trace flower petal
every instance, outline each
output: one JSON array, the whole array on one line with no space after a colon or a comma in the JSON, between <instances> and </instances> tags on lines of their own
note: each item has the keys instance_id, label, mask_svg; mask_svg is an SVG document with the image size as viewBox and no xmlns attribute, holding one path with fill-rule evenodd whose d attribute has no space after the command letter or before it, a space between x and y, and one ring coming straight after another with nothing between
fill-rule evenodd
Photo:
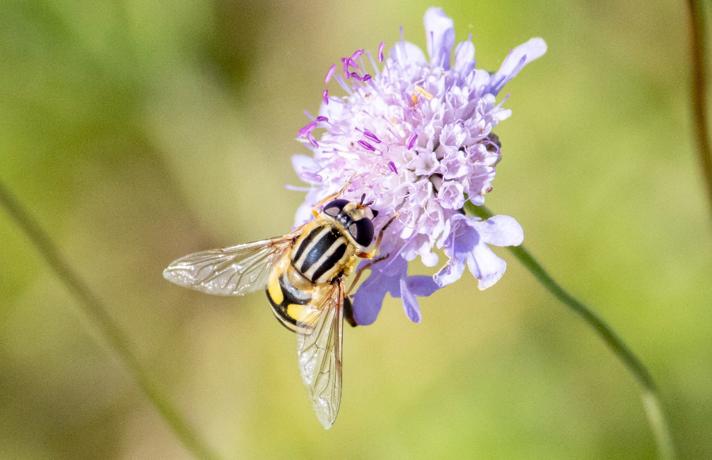
<instances>
[{"instance_id":1,"label":"flower petal","mask_svg":"<svg viewBox=\"0 0 712 460\"><path fill-rule=\"evenodd\" d=\"M461 209L465 203L464 190L463 186L459 183L454 181L446 181L441 187L438 193L438 198L442 207L448 209L455 209L453 210Z\"/></svg>"},{"instance_id":2,"label":"flower petal","mask_svg":"<svg viewBox=\"0 0 712 460\"><path fill-rule=\"evenodd\" d=\"M455 50L455 58L454 69L458 71L462 74L468 74L473 70L476 64L475 59L475 47L470 38L469 39L458 44Z\"/></svg>"},{"instance_id":3,"label":"flower petal","mask_svg":"<svg viewBox=\"0 0 712 460\"><path fill-rule=\"evenodd\" d=\"M373 272L369 277L359 288L354 296L352 304L354 318L357 324L362 325L368 325L373 323L376 319L381 309L385 295L388 290L388 286L389 278L378 272Z\"/></svg>"},{"instance_id":4,"label":"flower petal","mask_svg":"<svg viewBox=\"0 0 712 460\"><path fill-rule=\"evenodd\" d=\"M478 288L483 291L495 284L503 275L506 270L506 262L500 258L485 244L478 244L467 258L468 267L471 272L478 280Z\"/></svg>"},{"instance_id":5,"label":"flower petal","mask_svg":"<svg viewBox=\"0 0 712 460\"><path fill-rule=\"evenodd\" d=\"M409 290L407 280L403 278L400 281L400 292L405 312L408 317L411 321L415 323L419 323L422 319L418 304L417 297Z\"/></svg>"},{"instance_id":6,"label":"flower petal","mask_svg":"<svg viewBox=\"0 0 712 460\"><path fill-rule=\"evenodd\" d=\"M409 276L406 280L407 286L410 292L418 296L423 297L428 297L441 287L435 282L431 276L424 276L420 275L418 276Z\"/></svg>"},{"instance_id":7,"label":"flower petal","mask_svg":"<svg viewBox=\"0 0 712 460\"><path fill-rule=\"evenodd\" d=\"M404 68L414 64L423 64L427 62L425 56L420 48L413 43L402 40L393 45L388 55L397 62L399 66Z\"/></svg>"},{"instance_id":8,"label":"flower petal","mask_svg":"<svg viewBox=\"0 0 712 460\"><path fill-rule=\"evenodd\" d=\"M452 284L460 279L464 271L465 265L464 258L460 257L453 257L433 276L433 280L439 287L443 287Z\"/></svg>"},{"instance_id":9,"label":"flower petal","mask_svg":"<svg viewBox=\"0 0 712 460\"><path fill-rule=\"evenodd\" d=\"M524 236L522 226L512 217L504 215L498 215L492 217L485 221L477 222L473 224L480 235L481 240L486 243L498 246L518 246L522 244Z\"/></svg>"},{"instance_id":10,"label":"flower petal","mask_svg":"<svg viewBox=\"0 0 712 460\"><path fill-rule=\"evenodd\" d=\"M454 43L455 32L453 20L445 14L441 8L430 7L426 12L424 18L424 22L427 41L427 47L431 64L448 69L450 65L450 53Z\"/></svg>"},{"instance_id":11,"label":"flower petal","mask_svg":"<svg viewBox=\"0 0 712 460\"><path fill-rule=\"evenodd\" d=\"M297 209L295 213L295 226L299 226L311 220L312 216L311 210L313 209L311 204L307 202L303 202Z\"/></svg>"},{"instance_id":12,"label":"flower petal","mask_svg":"<svg viewBox=\"0 0 712 460\"><path fill-rule=\"evenodd\" d=\"M317 182L318 176L316 173L318 166L314 158L301 154L296 154L292 156L292 165L298 176L298 177L306 182Z\"/></svg>"},{"instance_id":13,"label":"flower petal","mask_svg":"<svg viewBox=\"0 0 712 460\"><path fill-rule=\"evenodd\" d=\"M316 188L313 188L308 191L306 195L305 200L298 208L295 214L295 227L299 226L309 221L313 218L312 211L316 202L321 198L320 194L320 190Z\"/></svg>"},{"instance_id":14,"label":"flower petal","mask_svg":"<svg viewBox=\"0 0 712 460\"><path fill-rule=\"evenodd\" d=\"M470 253L474 248L479 242L480 238L474 224L478 220L472 217L466 216L460 214L456 214L451 217L452 230L446 244L445 251L448 256L452 257L452 255Z\"/></svg>"},{"instance_id":15,"label":"flower petal","mask_svg":"<svg viewBox=\"0 0 712 460\"><path fill-rule=\"evenodd\" d=\"M512 50L503 62L499 70L493 75L490 85L490 90L493 94L497 94L507 82L516 76L525 65L542 56L547 50L547 46L544 40L540 38L533 38Z\"/></svg>"}]
</instances>

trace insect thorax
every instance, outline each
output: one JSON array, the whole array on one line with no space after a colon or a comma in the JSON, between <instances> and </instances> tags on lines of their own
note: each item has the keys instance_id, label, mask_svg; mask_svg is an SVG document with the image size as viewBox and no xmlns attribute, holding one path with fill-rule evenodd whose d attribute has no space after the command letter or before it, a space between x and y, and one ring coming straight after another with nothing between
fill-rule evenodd
<instances>
[{"instance_id":1,"label":"insect thorax","mask_svg":"<svg viewBox=\"0 0 712 460\"><path fill-rule=\"evenodd\" d=\"M329 283L349 270L353 262L353 258L356 248L339 224L326 219L317 219L306 226L290 251L289 257L293 268L308 280L316 284Z\"/></svg>"},{"instance_id":2,"label":"insect thorax","mask_svg":"<svg viewBox=\"0 0 712 460\"><path fill-rule=\"evenodd\" d=\"M266 293L275 315L280 322L289 329L303 332L311 328L325 299L323 294L330 290L332 283L337 282L341 276L351 271L355 262L356 247L344 234L337 223L322 219L318 219L306 225L290 250L274 266L268 281Z\"/></svg>"}]
</instances>

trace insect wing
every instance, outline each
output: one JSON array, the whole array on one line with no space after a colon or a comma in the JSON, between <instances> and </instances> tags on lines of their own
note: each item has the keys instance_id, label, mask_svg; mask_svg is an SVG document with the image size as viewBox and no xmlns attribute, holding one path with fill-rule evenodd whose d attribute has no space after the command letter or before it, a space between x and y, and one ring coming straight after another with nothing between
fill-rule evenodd
<instances>
[{"instance_id":1,"label":"insect wing","mask_svg":"<svg viewBox=\"0 0 712 460\"><path fill-rule=\"evenodd\" d=\"M310 332L302 332L297 334L298 340L298 359L302 377L307 387L317 416L324 428L329 429L335 421L340 405L342 385L342 365L343 311L344 293L343 286L340 282L334 284L325 297L323 304L313 307L319 311L319 316Z\"/></svg>"},{"instance_id":2,"label":"insect wing","mask_svg":"<svg viewBox=\"0 0 712 460\"><path fill-rule=\"evenodd\" d=\"M253 242L220 249L208 250L187 255L172 262L163 272L164 278L178 285L194 289L208 294L228 296L238 296L264 288L268 279L272 265L279 259L290 246L293 240L297 235L293 233L277 238Z\"/></svg>"}]
</instances>

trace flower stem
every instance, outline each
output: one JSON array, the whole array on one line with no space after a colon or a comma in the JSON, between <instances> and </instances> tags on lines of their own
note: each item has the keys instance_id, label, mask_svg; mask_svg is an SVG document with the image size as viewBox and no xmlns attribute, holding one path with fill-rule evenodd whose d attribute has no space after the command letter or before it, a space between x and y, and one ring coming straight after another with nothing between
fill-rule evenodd
<instances>
[{"instance_id":1,"label":"flower stem","mask_svg":"<svg viewBox=\"0 0 712 460\"><path fill-rule=\"evenodd\" d=\"M706 70L707 72L706 56L705 23L703 6L701 0L687 0L690 17L690 36L692 79L691 98L694 126L700 164L705 182L710 209L712 210L712 147L710 138L707 102Z\"/></svg>"},{"instance_id":2,"label":"flower stem","mask_svg":"<svg viewBox=\"0 0 712 460\"><path fill-rule=\"evenodd\" d=\"M553 279L543 267L524 246L507 248L524 266L548 291L582 318L601 338L632 374L641 386L643 405L657 445L660 459L668 460L675 458L674 444L664 414L656 386L648 370L614 330L594 311L571 295ZM467 201L465 208L467 213L485 219L494 216L485 206L476 206Z\"/></svg>"},{"instance_id":3,"label":"flower stem","mask_svg":"<svg viewBox=\"0 0 712 460\"><path fill-rule=\"evenodd\" d=\"M0 181L0 203L14 221L22 230L58 277L73 295L78 302L90 323L108 347L125 367L136 383L164 420L184 446L197 457L203 459L213 459L217 458L179 413L173 404L163 393L159 387L150 377L131 348L128 338L110 316L104 304L62 257L58 249L49 236L31 216L22 205Z\"/></svg>"}]
</instances>

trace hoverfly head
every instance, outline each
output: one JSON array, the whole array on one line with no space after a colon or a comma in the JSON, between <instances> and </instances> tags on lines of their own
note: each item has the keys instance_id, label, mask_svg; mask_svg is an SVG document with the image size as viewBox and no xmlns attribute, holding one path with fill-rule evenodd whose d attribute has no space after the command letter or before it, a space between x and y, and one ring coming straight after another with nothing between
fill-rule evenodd
<instances>
[{"instance_id":1,"label":"hoverfly head","mask_svg":"<svg viewBox=\"0 0 712 460\"><path fill-rule=\"evenodd\" d=\"M358 245L365 248L369 246L373 240L374 228L372 220L377 215L376 211L370 208L371 202L365 203L365 194L363 194L360 201L356 202L351 202L344 199L337 199L330 202L324 206L323 213L332 218L344 228Z\"/></svg>"}]
</instances>

